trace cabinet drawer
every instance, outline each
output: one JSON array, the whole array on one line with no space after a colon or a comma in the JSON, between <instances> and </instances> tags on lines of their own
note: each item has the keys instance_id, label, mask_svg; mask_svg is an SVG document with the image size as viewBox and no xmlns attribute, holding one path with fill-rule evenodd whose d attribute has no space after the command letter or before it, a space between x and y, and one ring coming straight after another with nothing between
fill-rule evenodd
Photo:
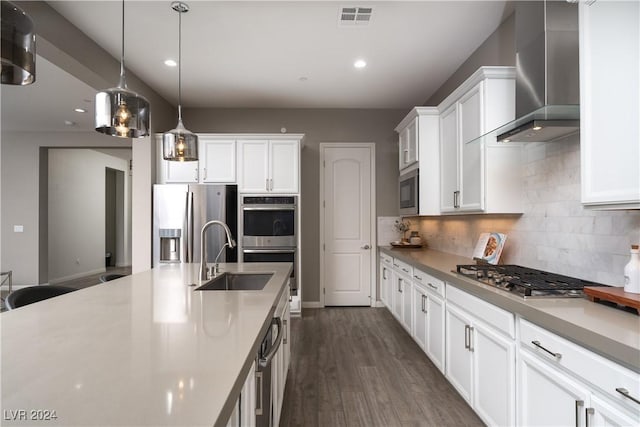
<instances>
[{"instance_id":1,"label":"cabinet drawer","mask_svg":"<svg viewBox=\"0 0 640 427\"><path fill-rule=\"evenodd\" d=\"M467 293L451 285L447 284L446 289L447 303L453 303L464 309L479 319L510 337L515 339L515 318L513 314Z\"/></svg>"},{"instance_id":2,"label":"cabinet drawer","mask_svg":"<svg viewBox=\"0 0 640 427\"><path fill-rule=\"evenodd\" d=\"M413 278L415 282L420 284L424 286L424 288L444 298L444 294L445 284L440 280L420 270L414 268L413 274Z\"/></svg>"},{"instance_id":3,"label":"cabinet drawer","mask_svg":"<svg viewBox=\"0 0 640 427\"><path fill-rule=\"evenodd\" d=\"M608 397L625 406L636 410L640 409L639 405L616 390L620 388L628 390L630 396L640 400L640 375L625 368L555 334L531 323L521 318L519 322L521 347L528 349L554 366L561 367L594 386L600 388ZM534 340L538 345L533 344Z\"/></svg>"},{"instance_id":4,"label":"cabinet drawer","mask_svg":"<svg viewBox=\"0 0 640 427\"><path fill-rule=\"evenodd\" d=\"M394 257L393 262L393 266L394 268L398 273L408 275L409 277L413 277L413 267L406 263Z\"/></svg>"},{"instance_id":5,"label":"cabinet drawer","mask_svg":"<svg viewBox=\"0 0 640 427\"><path fill-rule=\"evenodd\" d=\"M393 258L387 254L381 253L380 256L380 261L390 266L393 264Z\"/></svg>"}]
</instances>

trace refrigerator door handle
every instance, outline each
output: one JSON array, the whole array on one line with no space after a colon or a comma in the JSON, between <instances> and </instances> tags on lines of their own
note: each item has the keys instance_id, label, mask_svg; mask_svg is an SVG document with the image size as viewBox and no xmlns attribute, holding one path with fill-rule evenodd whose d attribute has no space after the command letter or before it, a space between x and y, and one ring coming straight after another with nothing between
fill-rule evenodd
<instances>
[{"instance_id":1,"label":"refrigerator door handle","mask_svg":"<svg viewBox=\"0 0 640 427\"><path fill-rule=\"evenodd\" d=\"M194 257L193 248L194 237L193 234L194 219L193 204L193 192L189 191L187 195L187 231L187 240L186 238L187 246L187 255L186 262L193 262L193 255Z\"/></svg>"}]
</instances>

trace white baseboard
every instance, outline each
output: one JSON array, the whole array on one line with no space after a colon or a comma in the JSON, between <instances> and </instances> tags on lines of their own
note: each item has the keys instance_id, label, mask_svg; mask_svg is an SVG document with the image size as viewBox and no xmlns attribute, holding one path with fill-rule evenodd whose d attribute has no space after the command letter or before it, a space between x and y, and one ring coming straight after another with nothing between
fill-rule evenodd
<instances>
[{"instance_id":1,"label":"white baseboard","mask_svg":"<svg viewBox=\"0 0 640 427\"><path fill-rule=\"evenodd\" d=\"M106 272L106 268L100 268L93 270L79 273L59 278L54 279L50 279L49 282L51 284L57 284L62 282L76 279L85 277L90 275L102 273Z\"/></svg>"},{"instance_id":2,"label":"white baseboard","mask_svg":"<svg viewBox=\"0 0 640 427\"><path fill-rule=\"evenodd\" d=\"M382 301L376 301L374 305L373 306L373 307L378 308L382 308L386 307Z\"/></svg>"},{"instance_id":3,"label":"white baseboard","mask_svg":"<svg viewBox=\"0 0 640 427\"><path fill-rule=\"evenodd\" d=\"M303 302L303 305L302 303L303 308L324 308L320 301L309 301L307 302Z\"/></svg>"}]
</instances>

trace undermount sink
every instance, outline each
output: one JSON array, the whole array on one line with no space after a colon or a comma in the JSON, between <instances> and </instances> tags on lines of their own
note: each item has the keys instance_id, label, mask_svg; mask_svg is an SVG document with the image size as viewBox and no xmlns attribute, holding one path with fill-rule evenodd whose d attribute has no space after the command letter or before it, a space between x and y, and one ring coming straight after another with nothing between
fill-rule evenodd
<instances>
[{"instance_id":1,"label":"undermount sink","mask_svg":"<svg viewBox=\"0 0 640 427\"><path fill-rule=\"evenodd\" d=\"M237 291L258 290L262 290L273 275L272 273L259 273L255 274L249 273L222 273L222 274L214 278L200 287L196 288L196 290Z\"/></svg>"}]
</instances>

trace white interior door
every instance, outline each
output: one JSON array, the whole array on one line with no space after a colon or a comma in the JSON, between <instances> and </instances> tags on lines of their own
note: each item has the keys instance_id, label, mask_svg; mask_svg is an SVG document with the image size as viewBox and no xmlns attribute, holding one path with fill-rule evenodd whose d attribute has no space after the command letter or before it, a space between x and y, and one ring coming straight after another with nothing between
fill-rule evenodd
<instances>
[{"instance_id":1,"label":"white interior door","mask_svg":"<svg viewBox=\"0 0 640 427\"><path fill-rule=\"evenodd\" d=\"M322 236L323 249L321 271L321 278L324 294L324 305L335 306L369 306L376 295L372 295L372 283L375 276L371 269L374 264L372 243L376 240L372 229L374 208L374 197L372 191L375 187L372 166L373 144L321 144L321 155L323 160L321 202L323 231Z\"/></svg>"}]
</instances>

